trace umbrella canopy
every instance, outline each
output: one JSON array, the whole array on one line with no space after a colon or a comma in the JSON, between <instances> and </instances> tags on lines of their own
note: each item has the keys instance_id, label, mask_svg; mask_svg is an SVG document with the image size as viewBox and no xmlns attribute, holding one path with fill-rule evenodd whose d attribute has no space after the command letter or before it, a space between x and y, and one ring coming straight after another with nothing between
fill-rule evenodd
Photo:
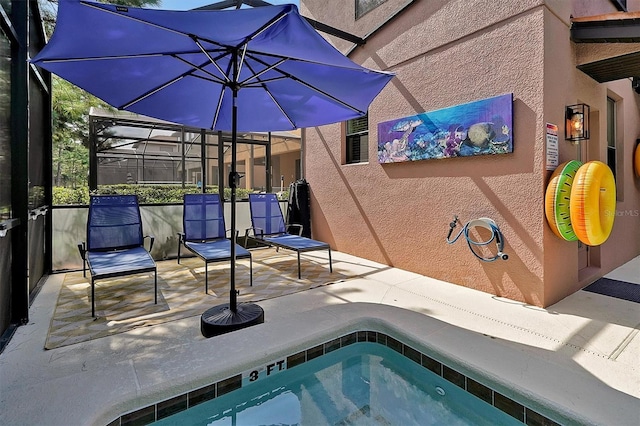
<instances>
[{"instance_id":1,"label":"umbrella canopy","mask_svg":"<svg viewBox=\"0 0 640 426\"><path fill-rule=\"evenodd\" d=\"M50 41L32 62L73 83L117 108L197 128L230 131L235 127L232 118L233 90L237 91L238 115L236 129L240 131L265 131L288 130L338 122L364 115L371 102L394 75L367 69L346 58L313 29L299 14L295 5L268 6L249 9L217 11L174 11L126 7L79 0L60 1L56 28Z\"/></svg>"},{"instance_id":2,"label":"umbrella canopy","mask_svg":"<svg viewBox=\"0 0 640 426\"><path fill-rule=\"evenodd\" d=\"M364 115L372 101L390 80L394 74L367 69L349 60L317 33L299 14L295 4L220 11L203 10L177 11L127 7L82 0L60 0L56 27L50 41L32 62L91 93L117 108L193 127L232 132L232 168L229 179L231 190L231 236L236 234L235 197L239 177L236 171L236 131L266 131L289 130L344 121ZM231 310L236 313L235 270L235 245L231 244Z\"/></svg>"}]
</instances>

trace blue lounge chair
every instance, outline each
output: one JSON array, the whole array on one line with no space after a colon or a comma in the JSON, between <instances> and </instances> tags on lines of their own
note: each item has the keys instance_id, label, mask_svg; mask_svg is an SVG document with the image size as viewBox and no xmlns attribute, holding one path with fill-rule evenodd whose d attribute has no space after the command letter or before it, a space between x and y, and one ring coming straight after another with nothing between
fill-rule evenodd
<instances>
[{"instance_id":1,"label":"blue lounge chair","mask_svg":"<svg viewBox=\"0 0 640 426\"><path fill-rule=\"evenodd\" d=\"M248 241L250 232L253 232L253 239L270 246L292 250L297 252L298 270L298 278L301 279L300 262L300 253L327 249L329 254L330 271L332 272L331 250L329 244L300 236L302 229L301 225L292 224L288 227L299 227L298 235L292 234L288 232L280 206L275 194L249 194L250 210L251 216L252 228L248 229L245 234L245 242Z\"/></svg>"},{"instance_id":2,"label":"blue lounge chair","mask_svg":"<svg viewBox=\"0 0 640 426\"><path fill-rule=\"evenodd\" d=\"M226 235L223 207L218 194L184 194L183 227L184 232L178 234L179 239L178 252L178 263L180 263L180 247L183 245L200 258L205 261L205 293L208 293L208 263L231 260L231 242ZM252 262L251 253L240 245L236 244L236 258L248 258L250 262L250 285L252 285Z\"/></svg>"},{"instance_id":3,"label":"blue lounge chair","mask_svg":"<svg viewBox=\"0 0 640 426\"><path fill-rule=\"evenodd\" d=\"M137 195L91 195L90 200L87 227L87 241L77 244L83 261L83 274L86 278L87 263L91 274L91 288L92 316L95 317L95 280L135 274L154 272L154 289L155 301L157 305L157 272L156 265L150 254L154 241L154 237L150 235L150 247L148 252L144 247L144 240L140 213Z\"/></svg>"}]
</instances>

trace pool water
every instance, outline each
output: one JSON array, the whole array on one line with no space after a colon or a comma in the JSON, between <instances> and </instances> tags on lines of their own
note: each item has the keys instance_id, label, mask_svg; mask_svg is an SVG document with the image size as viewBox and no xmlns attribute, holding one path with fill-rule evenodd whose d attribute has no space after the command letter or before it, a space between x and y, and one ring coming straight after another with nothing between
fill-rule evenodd
<instances>
[{"instance_id":1,"label":"pool water","mask_svg":"<svg viewBox=\"0 0 640 426\"><path fill-rule=\"evenodd\" d=\"M389 348L375 343L355 343L294 367L246 385L240 389L200 404L158 421L153 425L208 425L212 426L253 425L465 425L522 425L519 421Z\"/></svg>"}]
</instances>

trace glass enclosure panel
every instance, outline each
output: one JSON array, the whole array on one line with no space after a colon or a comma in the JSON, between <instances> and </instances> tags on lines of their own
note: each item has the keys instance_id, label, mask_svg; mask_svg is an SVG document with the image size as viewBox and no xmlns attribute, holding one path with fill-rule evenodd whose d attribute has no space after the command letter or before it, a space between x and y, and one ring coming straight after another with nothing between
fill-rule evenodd
<instances>
[{"instance_id":1,"label":"glass enclosure panel","mask_svg":"<svg viewBox=\"0 0 640 426\"><path fill-rule=\"evenodd\" d=\"M98 172L97 181L99 185L161 183L182 184L181 167L182 158L181 147L181 132L165 126L154 124L123 123L108 119L95 119Z\"/></svg>"},{"instance_id":2,"label":"glass enclosure panel","mask_svg":"<svg viewBox=\"0 0 640 426\"><path fill-rule=\"evenodd\" d=\"M90 162L97 171L95 178L89 176L92 187L98 194L137 194L141 204L174 203L182 201L182 194L202 191L222 193L227 200L231 197L228 179L232 160L231 135L225 132L204 131L125 112L106 111L92 107L90 115L90 144L95 155ZM247 198L248 192L281 190L299 177L301 144L299 132L280 132L276 133L238 133L236 169L243 177L237 192L237 199ZM72 193L76 188L70 187L65 181L56 180L58 187L54 189L54 205L69 204L88 204L89 187L77 188L80 193Z\"/></svg>"},{"instance_id":3,"label":"glass enclosure panel","mask_svg":"<svg viewBox=\"0 0 640 426\"><path fill-rule=\"evenodd\" d=\"M11 0L0 0L0 5L4 10L7 16L10 16L11 14Z\"/></svg>"},{"instance_id":4,"label":"glass enclosure panel","mask_svg":"<svg viewBox=\"0 0 640 426\"><path fill-rule=\"evenodd\" d=\"M280 132L272 133L271 141L269 145L270 157L270 175L272 192L278 192L288 190L289 185L301 177L300 172L300 165L301 139L296 133ZM254 172L254 176L258 176L263 168L267 167L265 151L268 150L266 146L262 147L254 146L254 166L257 170ZM254 180L253 190L260 190L262 183Z\"/></svg>"},{"instance_id":5,"label":"glass enclosure panel","mask_svg":"<svg viewBox=\"0 0 640 426\"><path fill-rule=\"evenodd\" d=\"M40 86L39 81L35 79L31 79L29 83L29 114L30 118L29 131L29 197L28 208L31 210L41 207L45 205L45 186L47 183L45 171L49 168L45 167L46 151L47 147L45 131L47 130L43 124L44 117L46 117L45 111L47 94L44 88Z\"/></svg>"},{"instance_id":6,"label":"glass enclosure panel","mask_svg":"<svg viewBox=\"0 0 640 426\"><path fill-rule=\"evenodd\" d=\"M11 43L0 26L0 222L12 218L11 188L11 89ZM12 273L13 269L12 255L13 249L12 238L7 234L4 238L0 238L0 336L4 333L11 324L15 298ZM7 1L1 1L7 12Z\"/></svg>"},{"instance_id":7,"label":"glass enclosure panel","mask_svg":"<svg viewBox=\"0 0 640 426\"><path fill-rule=\"evenodd\" d=\"M53 241L52 266L53 271L82 269L82 261L77 247L78 243L86 240L86 224L88 207L57 207L52 210L52 237ZM182 232L182 217L183 211L181 203L174 205L160 205L144 206L140 207L144 235L154 235L155 241L151 254L155 260L171 259L176 257L178 248L177 232ZM236 215L237 226L241 241L245 230L251 227L250 210L249 203L245 201L237 202ZM231 220L230 203L224 203L225 220L228 227ZM280 206L285 215L287 210L287 201L281 201ZM190 256L183 249L182 256Z\"/></svg>"},{"instance_id":8,"label":"glass enclosure panel","mask_svg":"<svg viewBox=\"0 0 640 426\"><path fill-rule=\"evenodd\" d=\"M240 187L248 190L262 192L267 191L266 160L266 146L247 143L239 143L237 146L237 170L243 177L240 182ZM225 178L228 174L231 167L231 149L226 149L224 159L225 167Z\"/></svg>"},{"instance_id":9,"label":"glass enclosure panel","mask_svg":"<svg viewBox=\"0 0 640 426\"><path fill-rule=\"evenodd\" d=\"M0 28L0 172L0 220L10 219L12 214L11 199L11 102L11 45L9 40Z\"/></svg>"}]
</instances>

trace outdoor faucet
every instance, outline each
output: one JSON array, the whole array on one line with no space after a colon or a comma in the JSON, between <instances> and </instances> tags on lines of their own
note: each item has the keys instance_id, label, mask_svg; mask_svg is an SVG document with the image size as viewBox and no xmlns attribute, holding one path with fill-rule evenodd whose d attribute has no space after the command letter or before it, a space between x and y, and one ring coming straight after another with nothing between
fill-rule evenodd
<instances>
[{"instance_id":1,"label":"outdoor faucet","mask_svg":"<svg viewBox=\"0 0 640 426\"><path fill-rule=\"evenodd\" d=\"M457 215L454 215L454 219L453 222L450 223L450 229L447 236L447 241L450 238L454 228L456 227L458 220L458 219Z\"/></svg>"}]
</instances>

